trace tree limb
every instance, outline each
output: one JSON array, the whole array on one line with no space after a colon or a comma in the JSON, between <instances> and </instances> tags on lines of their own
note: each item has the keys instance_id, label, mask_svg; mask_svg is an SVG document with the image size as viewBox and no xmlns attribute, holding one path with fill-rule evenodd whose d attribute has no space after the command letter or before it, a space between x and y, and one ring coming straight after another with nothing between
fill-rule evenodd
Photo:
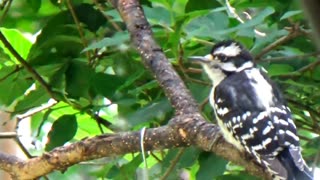
<instances>
[{"instance_id":1,"label":"tree limb","mask_svg":"<svg viewBox=\"0 0 320 180\"><path fill-rule=\"evenodd\" d=\"M11 174L13 179L33 179L44 175L56 170L64 171L69 167L80 162L86 161L103 157L111 157L121 155L132 152L140 152L140 131L135 132L127 132L111 134L106 134L83 140L64 147L59 147L38 157L27 160L21 160L14 156L0 153L0 168ZM193 115L184 115L178 116L172 119L170 125L157 128L147 129L144 138L144 146L146 151L152 150L156 150L179 147L186 147L192 145L196 145L205 150L214 152L221 157L231 160L237 164L244 165L251 174L262 177L267 177L262 168L258 166L254 162L249 159L244 159L242 154L231 145L225 142L221 136L219 130L215 125L205 122L199 114Z\"/></svg>"},{"instance_id":2,"label":"tree limb","mask_svg":"<svg viewBox=\"0 0 320 180\"><path fill-rule=\"evenodd\" d=\"M138 52L139 52L142 58L142 61L147 68L152 72L162 88L164 89L166 95L169 99L172 105L175 109L178 114L186 114L199 112L197 103L192 97L183 82L165 56L160 46L154 40L151 28L144 15L142 8L139 3L135 0L111 0L113 6L117 9L126 25L128 30L131 35L131 39Z\"/></svg>"}]
</instances>

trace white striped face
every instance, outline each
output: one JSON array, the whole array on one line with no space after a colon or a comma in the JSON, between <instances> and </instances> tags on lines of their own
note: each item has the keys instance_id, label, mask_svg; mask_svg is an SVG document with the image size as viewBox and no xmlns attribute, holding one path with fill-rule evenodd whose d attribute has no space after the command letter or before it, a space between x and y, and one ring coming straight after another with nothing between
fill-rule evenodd
<instances>
[{"instance_id":1,"label":"white striped face","mask_svg":"<svg viewBox=\"0 0 320 180\"><path fill-rule=\"evenodd\" d=\"M245 69L254 67L254 64L252 60L252 57L248 51L242 47L242 45L234 41L224 41L217 43L213 48L210 54L207 55L202 58L206 60L202 62L202 66L203 65L205 70L209 76L211 80L216 80L215 84L216 83L219 83L221 78L217 81L217 76L222 77L221 73L226 72L239 72L244 70Z\"/></svg>"},{"instance_id":2,"label":"white striped face","mask_svg":"<svg viewBox=\"0 0 320 180\"><path fill-rule=\"evenodd\" d=\"M224 41L216 43L209 54L205 56L194 56L190 58L195 60L201 64L206 72L213 83L214 87L227 77L230 72L240 72L246 69L250 68L255 67L255 65L250 54L241 44L234 41L228 40L229 41Z\"/></svg>"},{"instance_id":3,"label":"white striped face","mask_svg":"<svg viewBox=\"0 0 320 180\"><path fill-rule=\"evenodd\" d=\"M239 46L234 42L229 45L225 46L221 46L217 48L213 51L213 55L215 56L216 55L222 55L228 57L234 57L240 54L242 50L240 46Z\"/></svg>"}]
</instances>

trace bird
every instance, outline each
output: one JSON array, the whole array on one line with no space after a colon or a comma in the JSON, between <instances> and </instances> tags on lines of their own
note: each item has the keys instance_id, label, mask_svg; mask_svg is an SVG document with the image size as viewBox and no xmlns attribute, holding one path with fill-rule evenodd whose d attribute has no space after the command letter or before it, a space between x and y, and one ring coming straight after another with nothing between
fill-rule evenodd
<instances>
[{"instance_id":1,"label":"bird","mask_svg":"<svg viewBox=\"0 0 320 180\"><path fill-rule=\"evenodd\" d=\"M300 145L296 127L293 120L291 112L285 101L282 93L275 83L269 78L265 70L258 67L249 51L240 43L234 40L224 40L215 44L209 54L204 56L192 56L188 59L201 64L206 74L212 82L212 88L209 97L209 102L215 113L217 123L225 140L233 145L240 151L249 153L270 175L273 180L313 180L312 173L302 157Z\"/></svg>"}]
</instances>

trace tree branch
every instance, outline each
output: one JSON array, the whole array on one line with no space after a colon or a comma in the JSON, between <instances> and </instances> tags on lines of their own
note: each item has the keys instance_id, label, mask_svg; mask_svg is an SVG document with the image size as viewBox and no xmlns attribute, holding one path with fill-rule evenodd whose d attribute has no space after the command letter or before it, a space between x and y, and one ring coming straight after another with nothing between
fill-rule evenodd
<instances>
[{"instance_id":1,"label":"tree branch","mask_svg":"<svg viewBox=\"0 0 320 180\"><path fill-rule=\"evenodd\" d=\"M111 0L112 4L119 12L123 20L126 24L127 28L131 35L131 39L137 50L140 54L142 58L142 61L147 68L152 72L159 83L164 90L166 95L169 99L172 105L175 109L178 114L185 114L198 112L198 106L196 102L192 97L181 79L175 71L172 66L166 58L161 48L155 41L152 34L151 27L145 18L142 8L139 3L135 0Z\"/></svg>"},{"instance_id":2,"label":"tree branch","mask_svg":"<svg viewBox=\"0 0 320 180\"><path fill-rule=\"evenodd\" d=\"M86 161L103 157L109 157L121 155L132 152L140 152L140 131L128 132L112 134L106 134L91 138L85 139L67 146L57 148L41 156L26 160L19 159L14 156L0 153L0 168L10 173L13 179L33 179L44 175L56 170L65 170L69 167L80 162ZM157 128L147 129L144 138L144 146L146 151L178 147L186 147L192 145L196 145L205 150L209 151L213 151L218 155L224 158L231 160L237 164L244 165L251 174L262 177L269 177L264 172L262 168L258 166L251 159L243 159L244 154L239 152L236 148L224 141L220 134L219 128L212 124L205 122L199 114L193 115L184 115L178 116L172 119L170 125Z\"/></svg>"},{"instance_id":3,"label":"tree branch","mask_svg":"<svg viewBox=\"0 0 320 180\"><path fill-rule=\"evenodd\" d=\"M10 155L0 154L0 168L10 173L14 179L33 179L46 174L55 170L64 170L70 166L83 161L86 161L103 157L109 157L126 154L127 153L140 151L140 132L131 132L112 134L106 134L91 138L86 139L64 147L56 148L50 152L45 153L41 156L24 161L15 157ZM167 126L158 128L146 130L144 145L146 150L162 149L182 146L186 146L182 136L178 136L173 128Z\"/></svg>"},{"instance_id":4,"label":"tree branch","mask_svg":"<svg viewBox=\"0 0 320 180\"><path fill-rule=\"evenodd\" d=\"M255 61L259 61L262 57L264 55L272 50L276 48L280 45L289 41L290 40L295 38L301 35L305 34L305 33L299 26L299 24L296 24L292 26L294 27L289 28L289 34L280 38L266 47L260 51L260 53L255 56Z\"/></svg>"},{"instance_id":5,"label":"tree branch","mask_svg":"<svg viewBox=\"0 0 320 180\"><path fill-rule=\"evenodd\" d=\"M316 57L320 55L320 52L311 52L313 53L308 53L300 55L288 56L275 57L263 59L260 61L267 62L279 62L293 60L302 60L306 59L310 57Z\"/></svg>"}]
</instances>

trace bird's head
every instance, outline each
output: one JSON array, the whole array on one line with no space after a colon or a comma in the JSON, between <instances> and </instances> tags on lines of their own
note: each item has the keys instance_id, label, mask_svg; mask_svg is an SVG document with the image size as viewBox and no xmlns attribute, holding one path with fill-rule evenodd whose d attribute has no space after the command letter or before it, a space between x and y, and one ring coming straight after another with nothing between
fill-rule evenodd
<instances>
[{"instance_id":1,"label":"bird's head","mask_svg":"<svg viewBox=\"0 0 320 180\"><path fill-rule=\"evenodd\" d=\"M235 41L231 40L226 40L228 41L222 41L215 44L212 49L210 53L210 54L203 56L195 56L189 57L189 59L200 63L204 68L206 72L210 77L210 73L217 72L222 72L226 74L231 74L237 72L239 72L245 69L254 67L255 66L251 54L239 43Z\"/></svg>"}]
</instances>

